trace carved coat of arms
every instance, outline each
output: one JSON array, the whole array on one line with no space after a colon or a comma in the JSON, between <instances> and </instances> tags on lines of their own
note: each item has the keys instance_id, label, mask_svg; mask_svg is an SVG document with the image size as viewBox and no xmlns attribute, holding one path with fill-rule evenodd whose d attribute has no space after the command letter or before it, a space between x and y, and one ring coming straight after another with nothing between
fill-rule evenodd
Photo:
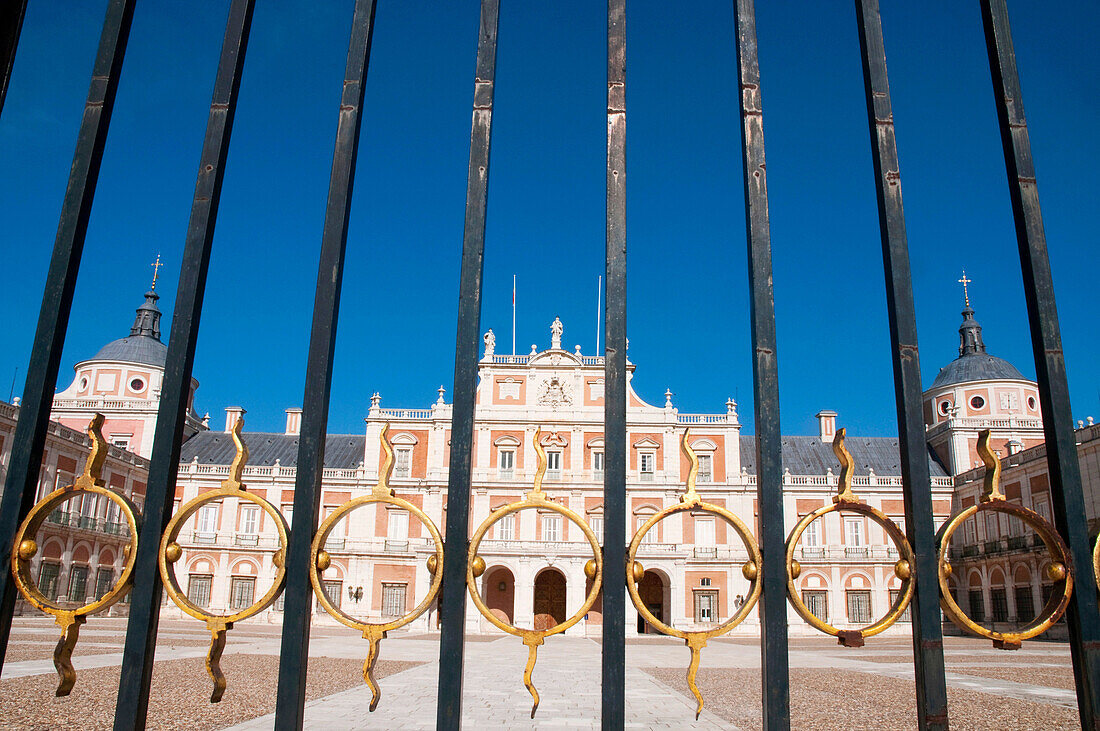
<instances>
[{"instance_id":1,"label":"carved coat of arms","mask_svg":"<svg viewBox=\"0 0 1100 731\"><path fill-rule=\"evenodd\" d=\"M573 402L572 389L568 383L557 376L552 376L547 379L543 380L539 388L538 403L541 405L549 405L552 409L556 409L564 405L571 405Z\"/></svg>"}]
</instances>

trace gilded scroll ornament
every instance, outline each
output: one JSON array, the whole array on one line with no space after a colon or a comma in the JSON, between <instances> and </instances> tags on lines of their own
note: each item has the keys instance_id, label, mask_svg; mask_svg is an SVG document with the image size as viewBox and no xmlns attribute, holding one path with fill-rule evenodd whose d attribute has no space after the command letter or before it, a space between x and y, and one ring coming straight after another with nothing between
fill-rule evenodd
<instances>
[{"instance_id":1,"label":"gilded scroll ornament","mask_svg":"<svg viewBox=\"0 0 1100 731\"><path fill-rule=\"evenodd\" d=\"M70 659L78 639L80 626L84 624L88 615L107 609L125 596L132 587L132 577L141 518L136 506L125 496L106 487L102 475L102 468L108 454L108 445L102 434L103 415L96 412L87 429L87 433L92 441L91 451L85 463L83 474L71 485L54 490L33 507L17 531L11 565L17 587L27 601L45 613L53 615L63 633L54 651L54 665L60 677L55 696L67 696L75 685L77 675ZM54 511L67 501L81 494L100 495L115 503L124 517L129 531L129 541L123 550L124 564L119 576L108 592L98 599L73 609L64 608L41 592L32 575L30 563L39 550L35 537L41 526Z\"/></svg>"},{"instance_id":2,"label":"gilded scroll ornament","mask_svg":"<svg viewBox=\"0 0 1100 731\"><path fill-rule=\"evenodd\" d=\"M409 624L424 613L435 599L441 587L444 543L437 527L423 510L407 500L397 497L388 484L394 465L394 453L386 435L389 427L388 423L382 426L380 439L385 458L379 473L379 479L371 494L356 498L344 504L325 519L318 529L311 547L310 580L319 603L332 616L344 625L360 631L369 644L367 657L362 668L364 681L370 688L373 696L368 711L375 711L382 695L373 674L380 650L380 642L387 636L387 632ZM428 592L423 600L410 612L388 622L373 623L351 616L332 603L323 586L323 572L331 566L331 557L325 549L325 545L334 527L355 509L372 503L406 510L425 526L433 539L435 552L427 558L427 568L432 577Z\"/></svg>"},{"instance_id":3,"label":"gilded scroll ornament","mask_svg":"<svg viewBox=\"0 0 1100 731\"><path fill-rule=\"evenodd\" d=\"M159 570L166 592L175 604L188 614L205 622L211 634L211 642L206 661L206 669L214 684L210 701L215 704L223 698L227 682L220 665L228 631L232 629L235 623L256 615L273 604L283 589L285 582L284 558L288 544L289 529L281 513L265 499L247 491L241 479L250 453L241 436L244 420L242 416L234 423L231 434L236 450L229 476L217 489L206 492L184 504L170 521L162 538L158 556ZM279 535L279 547L272 560L276 568L276 574L271 586L259 600L249 606L229 614L216 614L192 602L178 583L173 567L182 556L182 549L178 541L179 534L190 519L205 505L222 501L228 498L255 504L270 518Z\"/></svg>"},{"instance_id":4,"label":"gilded scroll ornament","mask_svg":"<svg viewBox=\"0 0 1100 731\"><path fill-rule=\"evenodd\" d=\"M1073 567L1068 548L1051 523L1034 511L1006 501L999 485L1001 467L999 459L990 447L990 429L979 432L977 451L986 466L983 491L978 503L955 513L940 529L937 535L937 543L939 554L939 582L941 594L941 607L948 618L964 631L992 640L994 647L1001 649L1018 649L1023 641L1039 635L1055 624L1067 609L1073 590ZM975 622L956 602L949 582L955 570L949 560L949 547L952 536L967 519L990 513L1002 513L1014 516L1035 530L1050 554L1051 562L1046 569L1046 578L1053 583L1054 589L1040 613L1024 627L1015 632L997 632ZM958 576L957 581L965 581L965 576Z\"/></svg>"},{"instance_id":5,"label":"gilded scroll ornament","mask_svg":"<svg viewBox=\"0 0 1100 731\"><path fill-rule=\"evenodd\" d=\"M733 513L724 508L704 501L696 491L696 481L699 468L698 458L688 441L690 430L685 429L681 439L681 451L688 458L690 465L685 491L679 502L656 513L637 530L629 546L627 561L627 587L635 607L648 623L663 634L683 639L692 652L687 674L687 683L697 702L696 720L704 707L703 697L696 684L696 676L700 661L700 654L709 639L725 634L742 622L752 611L761 594L761 585L758 579L761 555L758 545L748 527ZM709 631L687 631L677 629L659 620L646 606L639 593L637 585L643 578L646 570L635 558L646 534L664 518L683 512L713 514L725 520L740 537L748 553L748 559L741 567L742 574L751 584L744 602L729 619Z\"/></svg>"},{"instance_id":6,"label":"gilded scroll ornament","mask_svg":"<svg viewBox=\"0 0 1100 731\"><path fill-rule=\"evenodd\" d=\"M548 464L546 453L541 444L541 427L533 436L533 445L538 457L538 465L533 488L523 500L500 507L479 526L471 541L468 555L467 586L474 604L485 618L505 632L520 637L529 650L523 683L534 699L530 718L535 716L540 700L540 696L532 681L538 646L542 645L547 637L564 632L579 622L595 603L601 588L603 572L603 556L597 537L582 517L567 507L551 500L542 491L542 483ZM584 569L586 576L592 580L592 585L579 609L565 621L543 630L518 628L502 620L491 612L482 597L476 581L486 570L485 561L477 552L482 540L493 525L505 516L531 509L558 513L580 528L593 550L594 559L587 562Z\"/></svg>"},{"instance_id":7,"label":"gilded scroll ornament","mask_svg":"<svg viewBox=\"0 0 1100 731\"><path fill-rule=\"evenodd\" d=\"M854 460L845 445L846 429L842 428L837 431L833 441L833 450L841 465L837 494L830 505L823 506L803 517L792 530L786 542L786 562L788 569L787 593L789 602L799 615L809 624L820 631L838 638L838 644L849 647L863 647L866 638L881 633L891 626L903 615L911 600L914 588L912 570L915 560L911 547L900 527L879 510L862 502L852 489L854 473ZM802 535L812 522L832 512L848 512L863 515L882 527L897 549L899 556L893 567L894 574L901 582L900 590L887 613L877 621L859 628L844 630L837 628L814 615L802 600L796 582L803 569L794 556Z\"/></svg>"}]
</instances>

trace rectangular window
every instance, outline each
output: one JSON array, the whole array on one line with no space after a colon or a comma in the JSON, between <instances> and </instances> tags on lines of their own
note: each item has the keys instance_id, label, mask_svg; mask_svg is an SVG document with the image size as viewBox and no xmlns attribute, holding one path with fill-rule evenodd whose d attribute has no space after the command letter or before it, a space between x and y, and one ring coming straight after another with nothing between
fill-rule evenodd
<instances>
[{"instance_id":1,"label":"rectangular window","mask_svg":"<svg viewBox=\"0 0 1100 731\"><path fill-rule=\"evenodd\" d=\"M977 543L976 518L972 517L965 520L963 525L964 537L964 543L968 545L973 545Z\"/></svg>"},{"instance_id":2,"label":"rectangular window","mask_svg":"<svg viewBox=\"0 0 1100 731\"><path fill-rule=\"evenodd\" d=\"M547 479L556 480L561 479L562 469L562 452L558 451L549 451L547 454Z\"/></svg>"},{"instance_id":3,"label":"rectangular window","mask_svg":"<svg viewBox=\"0 0 1100 731\"><path fill-rule=\"evenodd\" d=\"M701 546L715 546L715 524L713 518L695 518L694 524L695 532L695 544Z\"/></svg>"},{"instance_id":4,"label":"rectangular window","mask_svg":"<svg viewBox=\"0 0 1100 731\"><path fill-rule=\"evenodd\" d=\"M716 590L701 590L694 591L695 609L695 622L700 623L713 623L717 621L718 593Z\"/></svg>"},{"instance_id":5,"label":"rectangular window","mask_svg":"<svg viewBox=\"0 0 1100 731\"><path fill-rule=\"evenodd\" d=\"M331 604L337 608L341 607L343 593L342 592L342 581L338 580L324 580L322 583L326 596Z\"/></svg>"},{"instance_id":6,"label":"rectangular window","mask_svg":"<svg viewBox=\"0 0 1100 731\"><path fill-rule=\"evenodd\" d=\"M187 593L188 600L199 607L207 607L210 605L212 590L212 575L201 575L191 574L189 578Z\"/></svg>"},{"instance_id":7,"label":"rectangular window","mask_svg":"<svg viewBox=\"0 0 1100 731\"><path fill-rule=\"evenodd\" d=\"M1050 520L1049 507L1047 502L1044 498L1043 500L1034 500L1034 511L1046 520Z\"/></svg>"},{"instance_id":8,"label":"rectangular window","mask_svg":"<svg viewBox=\"0 0 1100 731\"><path fill-rule=\"evenodd\" d=\"M986 518L986 541L994 541L1000 537L998 518L997 514L993 513L987 513Z\"/></svg>"},{"instance_id":9,"label":"rectangular window","mask_svg":"<svg viewBox=\"0 0 1100 731\"><path fill-rule=\"evenodd\" d=\"M1008 618L1008 611L1006 590L1003 588L991 588L991 600L992 622L1006 622Z\"/></svg>"},{"instance_id":10,"label":"rectangular window","mask_svg":"<svg viewBox=\"0 0 1100 731\"><path fill-rule=\"evenodd\" d=\"M803 602L813 615L823 622L828 622L828 611L827 592L824 590L805 590L801 593Z\"/></svg>"},{"instance_id":11,"label":"rectangular window","mask_svg":"<svg viewBox=\"0 0 1100 731\"><path fill-rule=\"evenodd\" d=\"M846 592L848 615L848 621L852 623L861 624L866 624L872 621L871 604L871 592L868 590L849 590Z\"/></svg>"},{"instance_id":12,"label":"rectangular window","mask_svg":"<svg viewBox=\"0 0 1100 731\"><path fill-rule=\"evenodd\" d=\"M846 533L846 542L848 546L857 547L864 545L864 523L862 519L858 518L854 519L846 519L845 523Z\"/></svg>"},{"instance_id":13,"label":"rectangular window","mask_svg":"<svg viewBox=\"0 0 1100 731\"><path fill-rule=\"evenodd\" d=\"M515 450L507 450L501 449L498 454L498 461L499 475L501 479L510 479L514 476L515 454Z\"/></svg>"},{"instance_id":14,"label":"rectangular window","mask_svg":"<svg viewBox=\"0 0 1100 731\"><path fill-rule=\"evenodd\" d=\"M84 604L86 599L89 570L86 566L73 565L70 569L70 576L67 595L69 601Z\"/></svg>"},{"instance_id":15,"label":"rectangular window","mask_svg":"<svg viewBox=\"0 0 1100 731\"><path fill-rule=\"evenodd\" d=\"M643 481L652 481L654 478L655 464L655 454L651 453L642 453L639 455L640 467L640 479Z\"/></svg>"},{"instance_id":16,"label":"rectangular window","mask_svg":"<svg viewBox=\"0 0 1100 731\"><path fill-rule=\"evenodd\" d=\"M409 478L411 475L411 467L412 449L402 448L395 451L396 458L395 465L393 474L395 478Z\"/></svg>"},{"instance_id":17,"label":"rectangular window","mask_svg":"<svg viewBox=\"0 0 1100 731\"><path fill-rule=\"evenodd\" d=\"M388 510L388 516L387 539L402 541L407 540L408 536L409 514L406 510Z\"/></svg>"},{"instance_id":18,"label":"rectangular window","mask_svg":"<svg viewBox=\"0 0 1100 731\"><path fill-rule=\"evenodd\" d=\"M253 602L255 586L255 578L251 577L232 577L230 589L230 608L234 611L238 611L249 607Z\"/></svg>"},{"instance_id":19,"label":"rectangular window","mask_svg":"<svg viewBox=\"0 0 1100 731\"><path fill-rule=\"evenodd\" d=\"M1032 621L1035 615L1033 595L1031 586L1028 585L1024 586L1019 586L1015 588L1015 597L1017 620L1022 623Z\"/></svg>"},{"instance_id":20,"label":"rectangular window","mask_svg":"<svg viewBox=\"0 0 1100 731\"><path fill-rule=\"evenodd\" d=\"M979 623L983 622L985 618L984 609L984 602L982 592L980 589L969 590L968 598L969 602L970 616L975 622Z\"/></svg>"},{"instance_id":21,"label":"rectangular window","mask_svg":"<svg viewBox=\"0 0 1100 731\"><path fill-rule=\"evenodd\" d=\"M60 566L55 563L43 562L40 567L38 582L39 591L50 600L56 600L58 593L58 581Z\"/></svg>"},{"instance_id":22,"label":"rectangular window","mask_svg":"<svg viewBox=\"0 0 1100 731\"><path fill-rule=\"evenodd\" d=\"M293 521L293 504L283 504L281 507L281 512L284 517L287 524L288 528L292 527Z\"/></svg>"},{"instance_id":23,"label":"rectangular window","mask_svg":"<svg viewBox=\"0 0 1100 731\"><path fill-rule=\"evenodd\" d=\"M591 529L596 536L599 543L602 545L603 541L604 520L603 516L589 516L589 525Z\"/></svg>"},{"instance_id":24,"label":"rectangular window","mask_svg":"<svg viewBox=\"0 0 1100 731\"><path fill-rule=\"evenodd\" d=\"M699 463L699 468L697 478L698 483L712 483L712 456L708 454L701 454L697 456Z\"/></svg>"},{"instance_id":25,"label":"rectangular window","mask_svg":"<svg viewBox=\"0 0 1100 731\"><path fill-rule=\"evenodd\" d=\"M547 541L561 541L560 524L561 526L560 516L556 515L546 515L542 517L542 540Z\"/></svg>"},{"instance_id":26,"label":"rectangular window","mask_svg":"<svg viewBox=\"0 0 1100 731\"><path fill-rule=\"evenodd\" d=\"M346 514L342 519L338 520L332 527L329 537L329 542L334 539L341 540L345 534L345 524L347 520ZM328 506L324 508L324 518L326 519L338 510L338 506Z\"/></svg>"},{"instance_id":27,"label":"rectangular window","mask_svg":"<svg viewBox=\"0 0 1100 731\"><path fill-rule=\"evenodd\" d=\"M820 520L815 520L808 525L801 535L801 545L805 548L817 548L822 545L821 536L821 524Z\"/></svg>"},{"instance_id":28,"label":"rectangular window","mask_svg":"<svg viewBox=\"0 0 1100 731\"><path fill-rule=\"evenodd\" d=\"M644 544L655 543L657 539L658 527L655 525L642 536L641 543ZM636 518L636 530L640 530L642 527L648 520L650 516L646 515L641 515Z\"/></svg>"},{"instance_id":29,"label":"rectangular window","mask_svg":"<svg viewBox=\"0 0 1100 731\"><path fill-rule=\"evenodd\" d=\"M215 533L217 529L218 513L218 504L208 504L201 507L198 514L198 518L197 529L199 533L211 534Z\"/></svg>"},{"instance_id":30,"label":"rectangular window","mask_svg":"<svg viewBox=\"0 0 1100 731\"><path fill-rule=\"evenodd\" d=\"M911 604L909 604L898 620L900 622L904 622L906 623L911 622ZM900 589L890 589L889 592L891 607L896 603L900 594Z\"/></svg>"},{"instance_id":31,"label":"rectangular window","mask_svg":"<svg viewBox=\"0 0 1100 731\"><path fill-rule=\"evenodd\" d=\"M592 452L592 464L593 472L596 477L602 477L604 470L604 452Z\"/></svg>"},{"instance_id":32,"label":"rectangular window","mask_svg":"<svg viewBox=\"0 0 1100 731\"><path fill-rule=\"evenodd\" d=\"M407 584L403 583L382 583L382 590L383 594L382 611L383 616L392 617L396 617L404 615L406 611L406 596Z\"/></svg>"},{"instance_id":33,"label":"rectangular window","mask_svg":"<svg viewBox=\"0 0 1100 731\"><path fill-rule=\"evenodd\" d=\"M511 513L501 518L496 524L496 538L499 540L514 540L515 536L515 514Z\"/></svg>"},{"instance_id":34,"label":"rectangular window","mask_svg":"<svg viewBox=\"0 0 1100 731\"><path fill-rule=\"evenodd\" d=\"M241 510L241 528L240 532L247 535L255 535L258 533L259 521L259 507L255 505L244 505Z\"/></svg>"},{"instance_id":35,"label":"rectangular window","mask_svg":"<svg viewBox=\"0 0 1100 731\"><path fill-rule=\"evenodd\" d=\"M97 601L110 592L113 582L113 573L112 569L102 567L97 569L96 578L96 586L95 595Z\"/></svg>"}]
</instances>

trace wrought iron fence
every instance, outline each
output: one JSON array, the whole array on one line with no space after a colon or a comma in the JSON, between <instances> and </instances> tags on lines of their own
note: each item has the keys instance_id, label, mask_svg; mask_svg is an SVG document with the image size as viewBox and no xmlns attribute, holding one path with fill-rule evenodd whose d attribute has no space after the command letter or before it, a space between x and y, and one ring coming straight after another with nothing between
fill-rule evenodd
<instances>
[{"instance_id":1,"label":"wrought iron fence","mask_svg":"<svg viewBox=\"0 0 1100 731\"><path fill-rule=\"evenodd\" d=\"M1100 706L1100 634L1096 590L1052 282L1005 0L980 0L1013 214L1015 219L1043 416L1055 526L1019 515L1037 531L1032 542L1062 553L1062 574L1043 586L1046 620L1066 610L1082 726L1094 728ZM897 592L895 614L911 613L918 720L922 728L948 727L940 606L959 608L946 582L949 530L937 537L933 523L912 285L883 36L877 0L855 0L881 233L901 457L906 531L895 534L897 564L913 594ZM180 548L163 535L173 522L173 501L190 379L220 193L255 0L231 0L183 254L141 528L116 587L133 586L114 728L144 727L162 594L158 560ZM760 72L758 63L754 0L734 0L751 306L759 534L742 533L750 558L743 570L760 602L763 724L769 729L789 727L787 601L794 602L808 622L825 625L820 595L805 594L809 608L787 584L798 572L793 540L784 536L777 358ZM33 521L56 520L47 499L35 506L37 479L84 240L136 0L109 0L47 279L0 511L0 552L18 564L37 548L16 538ZM441 587L441 628L437 727L456 730L461 717L467 577L476 569L469 557L470 482L499 0L481 0L457 324L446 541L435 561L433 591ZM603 607L602 714L604 729L624 726L625 600L634 579L621 570L628 565L626 527L626 95L625 0L608 0L607 99L606 356L587 361L605 368L604 530L601 560L606 567ZM333 355L364 89L374 26L375 0L356 0L322 237L295 482L295 525L317 527ZM312 597L338 611L340 592L315 578L330 520L319 529L284 532L280 583L259 603L279 603L284 615L276 717L280 729L302 727ZM1 112L26 3L6 2L0 11ZM0 572L0 657L6 650L20 573ZM67 491L93 488L96 474L90 469ZM853 509L850 479L836 509ZM993 619L1008 620L1004 597L998 594ZM225 484L238 483L245 463L240 458ZM118 593L98 591L94 611ZM980 619L984 607L971 596L972 620ZM1008 549L1025 548L1025 537L1009 538ZM194 543L218 540L216 535L195 532ZM849 602L865 615L862 597L854 592ZM973 510L1011 510L993 501ZM525 356L493 356L500 362L524 362ZM67 622L80 624L84 615L69 611ZM818 549L804 548L800 556L811 559ZM253 597L242 589L239 609ZM339 549L344 541L334 537L326 546ZM863 643L850 632L841 641Z\"/></svg>"}]
</instances>

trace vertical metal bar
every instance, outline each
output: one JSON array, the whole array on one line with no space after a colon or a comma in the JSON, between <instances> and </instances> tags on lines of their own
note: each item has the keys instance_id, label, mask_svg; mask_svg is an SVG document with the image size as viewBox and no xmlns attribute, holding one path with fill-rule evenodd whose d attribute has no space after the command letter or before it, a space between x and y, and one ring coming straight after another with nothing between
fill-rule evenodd
<instances>
[{"instance_id":1,"label":"vertical metal bar","mask_svg":"<svg viewBox=\"0 0 1100 731\"><path fill-rule=\"evenodd\" d=\"M1080 719L1083 728L1097 728L1100 709L1100 627L1097 604L1097 586L1092 563L1081 476L1072 423L1072 415L1052 277L1023 102L1005 0L981 0L982 15L1022 269L1041 404L1055 525L1068 542L1074 566L1074 592L1066 616L1069 630Z\"/></svg>"},{"instance_id":2,"label":"vertical metal bar","mask_svg":"<svg viewBox=\"0 0 1100 731\"><path fill-rule=\"evenodd\" d=\"M758 481L758 519L763 566L758 568L762 591L760 603L761 625L761 666L763 727L767 729L784 729L790 726L785 544L777 351L761 91L754 0L735 0L736 37L741 104L740 109L750 289L750 309L753 350L754 402Z\"/></svg>"},{"instance_id":3,"label":"vertical metal bar","mask_svg":"<svg viewBox=\"0 0 1100 731\"><path fill-rule=\"evenodd\" d=\"M449 469L446 535L440 603L441 629L437 706L437 728L456 730L461 726L466 596L467 555L469 544L469 512L481 309L484 244L499 11L499 0L481 0L480 15L462 253L456 339L453 407Z\"/></svg>"},{"instance_id":4,"label":"vertical metal bar","mask_svg":"<svg viewBox=\"0 0 1100 731\"><path fill-rule=\"evenodd\" d=\"M210 108L181 267L151 457L151 462L136 558L131 603L114 723L116 731L145 728L162 593L158 564L159 541L171 517L179 460L190 397L193 365L209 262L228 152L255 0L233 0L229 13Z\"/></svg>"},{"instance_id":5,"label":"vertical metal bar","mask_svg":"<svg viewBox=\"0 0 1100 731\"><path fill-rule=\"evenodd\" d=\"M356 0L351 30L321 246L303 404L303 412L296 472L294 502L295 525L291 532L286 562L287 574L275 725L279 729L300 729L303 723L311 614L313 595L309 575L311 546L318 521L333 360L336 338L342 275L361 122L361 114L375 18L375 0Z\"/></svg>"},{"instance_id":6,"label":"vertical metal bar","mask_svg":"<svg viewBox=\"0 0 1100 731\"><path fill-rule=\"evenodd\" d=\"M15 534L22 520L33 506L50 413L83 247L133 14L134 0L112 0L107 10L61 213L20 408L5 487L0 504L0 567L8 567ZM16 590L11 571L0 569L0 667L6 651L15 600Z\"/></svg>"},{"instance_id":7,"label":"vertical metal bar","mask_svg":"<svg viewBox=\"0 0 1100 731\"><path fill-rule=\"evenodd\" d=\"M856 0L870 138L873 155L890 327L907 537L916 557L912 625L918 722L919 728L947 728L948 723L938 579L938 560L934 536L929 465L922 406L922 392L915 313L895 136L878 0Z\"/></svg>"},{"instance_id":8,"label":"vertical metal bar","mask_svg":"<svg viewBox=\"0 0 1100 731\"><path fill-rule=\"evenodd\" d=\"M605 448L604 507L605 513L602 648L602 729L623 729L625 710L626 494L626 342L627 338L626 285L626 162L625 53L626 37L625 0L608 0L607 55L607 125L605 315Z\"/></svg>"},{"instance_id":9,"label":"vertical metal bar","mask_svg":"<svg viewBox=\"0 0 1100 731\"><path fill-rule=\"evenodd\" d=\"M8 0L0 9L0 62L3 66L3 75L0 81L0 113L2 113L12 70L27 4L27 0Z\"/></svg>"}]
</instances>

